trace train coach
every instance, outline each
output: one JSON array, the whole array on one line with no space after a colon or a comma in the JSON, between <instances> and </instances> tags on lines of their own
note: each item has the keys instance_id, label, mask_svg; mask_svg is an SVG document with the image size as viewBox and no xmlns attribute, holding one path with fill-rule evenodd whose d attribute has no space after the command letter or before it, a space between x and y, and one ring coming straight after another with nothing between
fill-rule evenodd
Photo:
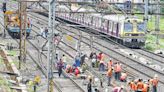
<instances>
[{"instance_id":1,"label":"train coach","mask_svg":"<svg viewBox=\"0 0 164 92\"><path fill-rule=\"evenodd\" d=\"M143 29L144 28L144 24L142 20L132 17L130 17L128 18L122 15L108 15L102 16L99 14L91 14L73 13L72 14L66 13L58 13L57 16L58 17L65 20L70 21L74 23L80 24L91 28L98 32L103 33L107 35L113 39L124 45L128 46L129 47L140 47L144 46L145 40L145 33ZM61 12L66 11L66 10L61 8ZM86 10L82 8L82 11L84 11Z\"/></svg>"},{"instance_id":2,"label":"train coach","mask_svg":"<svg viewBox=\"0 0 164 92\"><path fill-rule=\"evenodd\" d=\"M76 13L57 13L57 15L56 16L61 19L74 23L82 25L90 28L96 30L94 31L99 32L105 34L116 41L128 47L135 47L140 48L144 46L145 42L145 31L143 30L144 26L143 20L137 19L139 18L131 17L126 17L122 15L105 15L103 16L99 14L94 14ZM62 6L60 6L59 8L58 6L58 11L61 12L68 12L68 10L66 7ZM83 8L79 11L85 11L87 10Z\"/></svg>"}]
</instances>

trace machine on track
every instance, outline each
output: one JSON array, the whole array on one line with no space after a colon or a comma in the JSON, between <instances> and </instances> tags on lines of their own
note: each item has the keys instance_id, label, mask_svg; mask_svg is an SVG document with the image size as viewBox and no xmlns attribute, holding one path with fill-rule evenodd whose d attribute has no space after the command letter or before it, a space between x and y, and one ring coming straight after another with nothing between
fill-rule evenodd
<instances>
[{"instance_id":1,"label":"machine on track","mask_svg":"<svg viewBox=\"0 0 164 92\"><path fill-rule=\"evenodd\" d=\"M14 11L6 11L4 14L4 23L7 30L10 35L14 38L18 38L19 40L20 36L20 21L18 13ZM30 23L27 22L27 24L26 29L22 29L25 30L26 30L26 37L28 37L29 36L31 31L31 27Z\"/></svg>"}]
</instances>

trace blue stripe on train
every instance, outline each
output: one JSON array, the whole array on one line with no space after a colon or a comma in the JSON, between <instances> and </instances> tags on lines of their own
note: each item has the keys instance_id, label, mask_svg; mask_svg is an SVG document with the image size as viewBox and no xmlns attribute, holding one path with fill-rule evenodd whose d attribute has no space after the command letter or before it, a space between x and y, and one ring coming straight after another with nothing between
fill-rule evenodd
<instances>
[{"instance_id":1,"label":"blue stripe on train","mask_svg":"<svg viewBox=\"0 0 164 92\"><path fill-rule=\"evenodd\" d=\"M10 33L11 32L20 32L20 31L19 27L13 27L15 28L10 28L8 29ZM32 32L31 31L31 28L27 28L26 31L28 33Z\"/></svg>"}]
</instances>

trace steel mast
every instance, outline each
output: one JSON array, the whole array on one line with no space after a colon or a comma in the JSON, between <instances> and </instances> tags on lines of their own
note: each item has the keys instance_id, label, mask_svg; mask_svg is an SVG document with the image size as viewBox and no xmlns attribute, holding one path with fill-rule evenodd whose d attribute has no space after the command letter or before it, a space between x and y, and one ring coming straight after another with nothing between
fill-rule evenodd
<instances>
[{"instance_id":1,"label":"steel mast","mask_svg":"<svg viewBox=\"0 0 164 92\"><path fill-rule=\"evenodd\" d=\"M47 86L47 92L53 92L53 79L52 64L54 63L52 63L54 60L54 50L53 52L54 48L54 44L53 40L55 31L55 4L56 0L49 0L49 21L48 24L49 30L48 34L49 32L48 39L48 56L47 71L47 81L48 79Z\"/></svg>"}]
</instances>

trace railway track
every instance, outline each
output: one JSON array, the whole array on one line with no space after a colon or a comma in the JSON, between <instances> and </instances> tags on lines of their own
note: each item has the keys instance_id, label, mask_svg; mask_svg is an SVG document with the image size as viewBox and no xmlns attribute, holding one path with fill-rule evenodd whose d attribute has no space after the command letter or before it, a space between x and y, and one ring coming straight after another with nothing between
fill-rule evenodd
<instances>
[{"instance_id":1,"label":"railway track","mask_svg":"<svg viewBox=\"0 0 164 92\"><path fill-rule=\"evenodd\" d=\"M116 60L121 61L122 61L123 64L127 65L127 66L132 68L137 71L145 75L150 78L151 78L155 75L153 74L158 74L160 79L160 81L163 85L164 84L164 80L162 80L163 73L156 70L152 68L141 63L136 61L136 60L133 59L123 55L117 52L112 50L111 48L106 47L99 44L101 46L107 49L105 50L101 51L103 50L97 50L103 52L110 49L112 51L113 51L112 54L114 52L116 54L112 57L116 59ZM110 57L112 56L108 54L109 52L104 53L109 56ZM83 42L88 45L89 45L88 42ZM144 71L151 71L146 73ZM118 57L113 57L116 56ZM120 58L118 59L115 58ZM96 44L98 44L97 42ZM125 61L127 62L124 62ZM134 62L131 62L132 61Z\"/></svg>"},{"instance_id":2,"label":"railway track","mask_svg":"<svg viewBox=\"0 0 164 92\"><path fill-rule=\"evenodd\" d=\"M73 87L76 92L85 92L83 88L82 88L71 78L70 78L68 74L63 71L64 72L64 76L68 77L66 78L61 79L63 80L62 82L60 79L58 80L57 81L58 77L57 79L55 76L54 81L53 83L54 85L58 91L59 92L72 92L67 90L69 90ZM36 59L32 56L33 54L29 51L27 51L27 54L33 61L38 67L40 70L45 76L46 78L47 76L46 71L47 69L45 67L43 68ZM36 47L38 46L36 46L28 39L27 38L27 42L38 51L40 50ZM63 82L63 81L69 84L65 85L61 86L61 85ZM47 58L47 56L43 53L42 53L45 58ZM14 40L18 43L19 43L17 39Z\"/></svg>"},{"instance_id":3,"label":"railway track","mask_svg":"<svg viewBox=\"0 0 164 92\"><path fill-rule=\"evenodd\" d=\"M61 41L62 44L72 49L72 50L76 51L74 53L78 51L73 47L67 43L66 43L64 41ZM74 58L74 56L68 53L67 53L71 58ZM77 37L74 37L77 40L79 39ZM34 25L34 27L37 27ZM59 31L59 29L58 30ZM31 16L30 16L31 17ZM43 23L43 22L42 23ZM39 29L39 28L38 28ZM72 36L73 37L73 36Z\"/></svg>"},{"instance_id":4,"label":"railway track","mask_svg":"<svg viewBox=\"0 0 164 92\"><path fill-rule=\"evenodd\" d=\"M138 62L135 60L131 58L129 58L131 61L136 62L132 64L135 65L131 67L135 67L136 64L137 66L137 64L141 66L137 68L140 68L138 69L143 68L143 65L145 67L145 65L140 63L141 62ZM114 52L115 52L115 55L119 56L116 54L119 54L121 59L121 57L124 58L122 57L126 58L124 57L128 58L128 57L119 53L115 51L113 51L113 48L107 48L108 47L102 46L104 47L107 49L109 49ZM153 72L156 73L160 74L160 79L162 75L163 77L163 73L159 72L147 66L146 67L148 69L143 69L148 71L153 70L151 71L155 71L157 72ZM152 77L155 75L151 73L145 75L149 75L147 76ZM123 60L127 62L128 60L128 59ZM128 63L124 63L126 62L123 63L128 65ZM98 49L96 50L101 51L103 50L98 50ZM109 52L104 53L107 54ZM131 63L129 60L129 64ZM109 56L111 57L110 54ZM140 72L142 73L141 70ZM86 42L85 44L87 44ZM83 40L83 42L84 42L84 41ZM96 42L96 44L97 44L97 43ZM88 45L89 45L89 44L88 43ZM102 45L102 44L101 43L101 45ZM95 49L96 49L96 48L95 47ZM114 57L114 56L113 55L113 57ZM120 60L119 59L119 61L120 61Z\"/></svg>"}]
</instances>

